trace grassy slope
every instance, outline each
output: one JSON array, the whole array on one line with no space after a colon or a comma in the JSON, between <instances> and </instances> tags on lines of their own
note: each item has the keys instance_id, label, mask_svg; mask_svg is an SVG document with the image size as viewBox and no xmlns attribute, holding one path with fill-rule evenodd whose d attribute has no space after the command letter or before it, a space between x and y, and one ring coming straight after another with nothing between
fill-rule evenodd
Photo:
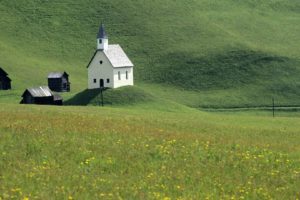
<instances>
[{"instance_id":1,"label":"grassy slope","mask_svg":"<svg viewBox=\"0 0 300 200\"><path fill-rule=\"evenodd\" d=\"M274 96L283 105L298 105L300 68L299 61L300 56L299 51L299 13L300 7L298 2L287 0L277 0L268 3L264 1L212 1L205 0L188 2L169 0L163 2L153 1L102 1L101 5L97 0L83 1L44 1L32 0L28 2L22 2L15 0L2 0L0 5L1 17L0 25L1 29L0 38L0 64L9 72L14 84L14 91L1 93L0 102L18 102L23 89L30 86L45 84L45 77L50 70L67 70L71 75L72 87L73 91L66 99L86 89L86 66L95 46L95 37L98 25L102 21L106 24L111 43L120 43L126 51L135 64L135 77L137 85L142 83L141 88L155 96L165 98L194 107L213 107L256 106L269 104L270 99ZM187 89L191 91L182 91Z\"/></svg>"},{"instance_id":2,"label":"grassy slope","mask_svg":"<svg viewBox=\"0 0 300 200\"><path fill-rule=\"evenodd\" d=\"M50 197L54 199L65 199L71 197L75 199L115 199L119 198L128 199L162 199L166 198L201 199L207 198L216 199L241 199L294 199L299 196L300 178L299 119L283 117L274 119L266 116L220 115L203 113L195 110L184 109L180 112L175 108L169 112L158 111L154 109L146 110L142 107L133 109L129 108L65 107L59 107L11 105L1 104L0 109L0 183L0 198L15 198L44 199Z\"/></svg>"}]
</instances>

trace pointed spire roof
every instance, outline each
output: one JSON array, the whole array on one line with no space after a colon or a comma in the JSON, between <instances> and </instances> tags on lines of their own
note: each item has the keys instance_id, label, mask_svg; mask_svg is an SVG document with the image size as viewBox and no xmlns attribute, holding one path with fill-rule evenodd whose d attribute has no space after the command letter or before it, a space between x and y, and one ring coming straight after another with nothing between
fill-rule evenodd
<instances>
[{"instance_id":1,"label":"pointed spire roof","mask_svg":"<svg viewBox=\"0 0 300 200\"><path fill-rule=\"evenodd\" d=\"M107 38L107 34L106 36L104 25L101 23L97 37L98 38Z\"/></svg>"}]
</instances>

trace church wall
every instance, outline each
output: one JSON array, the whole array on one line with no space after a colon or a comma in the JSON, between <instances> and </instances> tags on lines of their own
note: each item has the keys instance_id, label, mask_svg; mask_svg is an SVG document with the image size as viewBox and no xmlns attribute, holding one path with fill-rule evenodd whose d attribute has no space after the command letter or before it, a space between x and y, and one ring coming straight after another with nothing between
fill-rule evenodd
<instances>
[{"instance_id":1,"label":"church wall","mask_svg":"<svg viewBox=\"0 0 300 200\"><path fill-rule=\"evenodd\" d=\"M133 85L133 68L131 67L127 67L125 68L114 68L114 87L112 88L116 88L128 85ZM126 70L128 73L128 79L126 79ZM119 80L119 73L120 71L120 76L121 80Z\"/></svg>"},{"instance_id":2,"label":"church wall","mask_svg":"<svg viewBox=\"0 0 300 200\"><path fill-rule=\"evenodd\" d=\"M113 68L111 64L107 58L102 51L98 51L96 55L90 65L88 69L88 89L93 89L100 88L100 79L103 79L104 83L104 87L108 87L113 88ZM109 79L109 83L107 83L107 79ZM100 64L100 62L102 59L102 64ZM96 79L96 82L94 82L94 79Z\"/></svg>"}]
</instances>

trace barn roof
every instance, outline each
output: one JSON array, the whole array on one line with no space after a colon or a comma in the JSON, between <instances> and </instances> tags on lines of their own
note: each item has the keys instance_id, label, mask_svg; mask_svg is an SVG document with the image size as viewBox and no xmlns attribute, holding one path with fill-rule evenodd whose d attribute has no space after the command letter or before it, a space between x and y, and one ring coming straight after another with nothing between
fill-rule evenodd
<instances>
[{"instance_id":1,"label":"barn roof","mask_svg":"<svg viewBox=\"0 0 300 200\"><path fill-rule=\"evenodd\" d=\"M65 75L69 75L65 72L51 72L48 74L48 78L60 78L64 76Z\"/></svg>"},{"instance_id":2,"label":"barn roof","mask_svg":"<svg viewBox=\"0 0 300 200\"><path fill-rule=\"evenodd\" d=\"M0 67L0 75L4 76L5 80L10 81L11 83L11 79L9 78L7 73Z\"/></svg>"},{"instance_id":3,"label":"barn roof","mask_svg":"<svg viewBox=\"0 0 300 200\"><path fill-rule=\"evenodd\" d=\"M98 51L103 51L112 65L112 66L116 68L121 67L131 67L135 66L133 64L127 56L119 44L115 44L113 45L108 45L108 49L106 50L96 50L87 67L88 68L96 55Z\"/></svg>"},{"instance_id":4,"label":"barn roof","mask_svg":"<svg viewBox=\"0 0 300 200\"><path fill-rule=\"evenodd\" d=\"M8 75L0 66L0 74L2 74L6 76Z\"/></svg>"},{"instance_id":5,"label":"barn roof","mask_svg":"<svg viewBox=\"0 0 300 200\"><path fill-rule=\"evenodd\" d=\"M31 88L27 88L23 94L23 96L22 94L23 97L27 90L33 97L49 97L53 96L53 94L51 90L50 90L48 86L38 86L40 87Z\"/></svg>"},{"instance_id":6,"label":"barn roof","mask_svg":"<svg viewBox=\"0 0 300 200\"><path fill-rule=\"evenodd\" d=\"M99 30L98 35L97 33L97 38L100 38L98 39L103 38L108 38L106 34L105 29L103 24L101 24Z\"/></svg>"}]
</instances>

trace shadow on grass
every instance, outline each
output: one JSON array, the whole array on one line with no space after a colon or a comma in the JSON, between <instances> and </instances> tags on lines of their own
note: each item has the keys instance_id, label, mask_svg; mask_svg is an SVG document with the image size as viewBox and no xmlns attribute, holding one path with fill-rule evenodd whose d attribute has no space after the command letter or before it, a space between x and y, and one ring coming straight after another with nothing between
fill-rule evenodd
<instances>
[{"instance_id":1,"label":"shadow on grass","mask_svg":"<svg viewBox=\"0 0 300 200\"><path fill-rule=\"evenodd\" d=\"M193 90L227 89L259 82L269 82L271 86L275 82L279 82L283 78L283 74L290 74L289 78L295 81L299 80L299 76L300 72L297 68L300 64L298 60L257 51L245 50L231 50L221 54L217 54L204 57L198 56L197 53L192 54L182 53L173 53L163 56L152 65L145 74L151 74L150 81L158 83L165 83L186 89ZM293 85L295 90L296 85Z\"/></svg>"},{"instance_id":2,"label":"shadow on grass","mask_svg":"<svg viewBox=\"0 0 300 200\"><path fill-rule=\"evenodd\" d=\"M100 96L100 89L96 89L90 90L86 89L76 94L75 96L68 100L63 103L66 105L76 105L85 106L90 104L97 103L95 102L98 96Z\"/></svg>"},{"instance_id":3,"label":"shadow on grass","mask_svg":"<svg viewBox=\"0 0 300 200\"><path fill-rule=\"evenodd\" d=\"M149 94L147 93L143 90L133 86L128 86L124 87L115 89L105 89L103 92L103 101L104 105L131 105L139 103L148 102L153 100L153 97ZM66 105L78 105L82 106L89 105L101 105L102 103L100 89L96 89L90 90L87 89L77 94L73 97L65 102L63 103Z\"/></svg>"}]
</instances>

